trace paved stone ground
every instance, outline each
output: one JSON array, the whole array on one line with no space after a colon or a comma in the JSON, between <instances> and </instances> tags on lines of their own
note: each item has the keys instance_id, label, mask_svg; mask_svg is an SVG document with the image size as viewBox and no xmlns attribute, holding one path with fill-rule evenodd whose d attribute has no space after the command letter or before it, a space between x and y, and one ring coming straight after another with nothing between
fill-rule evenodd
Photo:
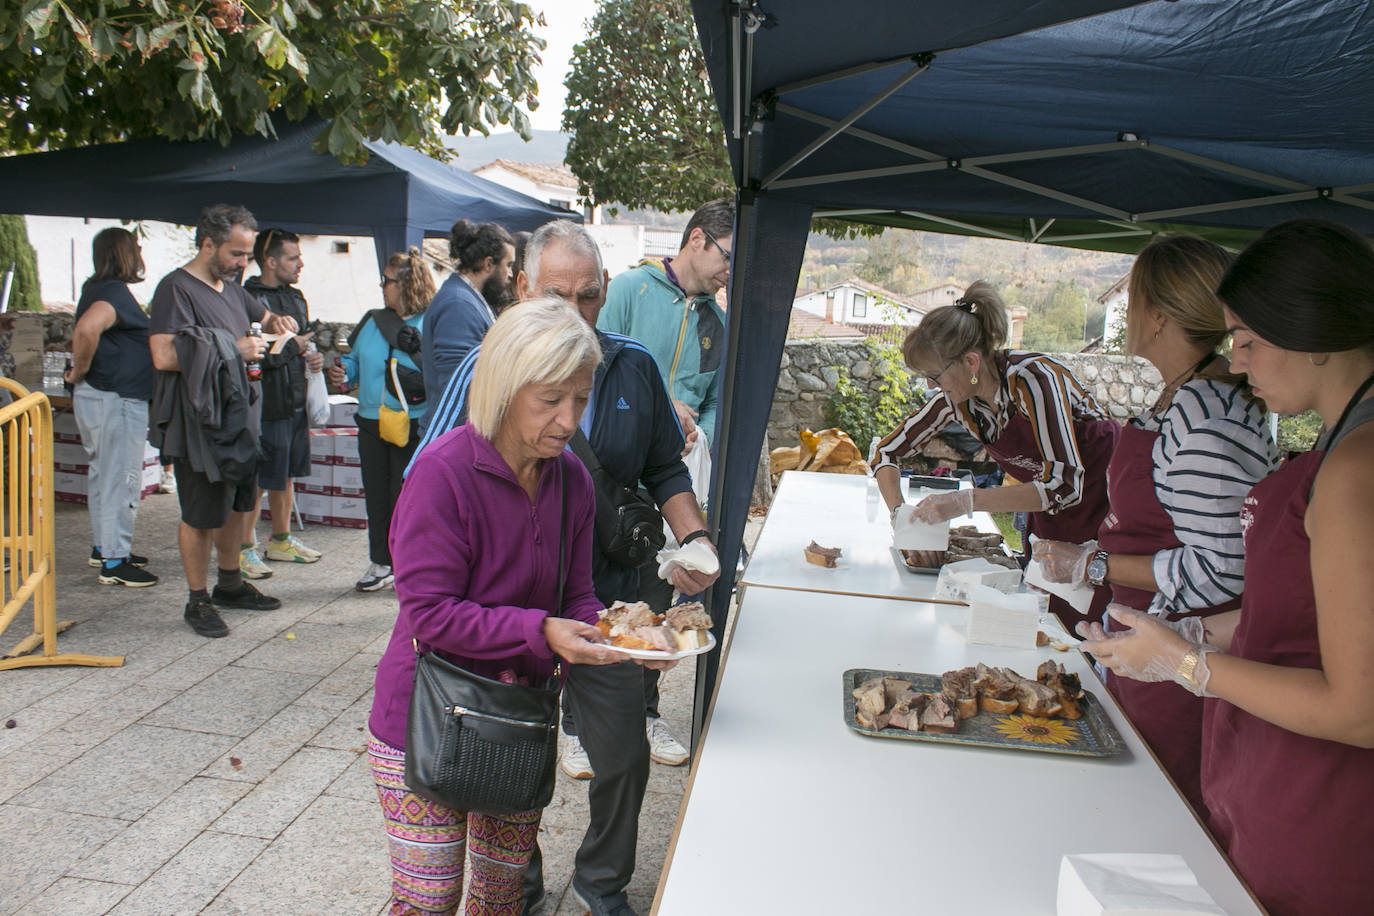
<instances>
[{"instance_id":1,"label":"paved stone ground","mask_svg":"<svg viewBox=\"0 0 1374 916\"><path fill-rule=\"evenodd\" d=\"M394 592L358 594L352 586L367 564L363 531L309 526L302 538L326 555L313 565L273 564L276 575L260 585L285 605L272 613L224 611L232 635L212 641L196 636L180 618L187 594L175 545L176 496L146 497L139 512L135 550L148 555L162 582L148 590L101 586L86 562L91 538L84 506L57 504L58 618L77 621L59 640L60 651L127 656L120 668L61 667L0 671L0 723L12 719L15 727L0 730L0 914L100 914L371 916L383 911L390 893L383 825L363 750L375 668L398 612ZM541 827L551 916L577 916L585 911L568 889L574 853L586 824L585 785L560 775L559 787ZM628 890L632 904L641 914L649 911L688 771L654 764L641 823L638 872ZM684 663L665 676L663 712L677 736L689 734L695 667ZM0 638L2 652L30 631L28 610Z\"/></svg>"}]
</instances>

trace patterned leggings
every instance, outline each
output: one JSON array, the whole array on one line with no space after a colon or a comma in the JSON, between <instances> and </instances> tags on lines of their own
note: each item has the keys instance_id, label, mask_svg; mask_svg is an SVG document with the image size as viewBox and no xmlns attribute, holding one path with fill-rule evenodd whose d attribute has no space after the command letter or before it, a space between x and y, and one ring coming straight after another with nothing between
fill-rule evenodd
<instances>
[{"instance_id":1,"label":"patterned leggings","mask_svg":"<svg viewBox=\"0 0 1374 916\"><path fill-rule=\"evenodd\" d=\"M522 879L534 849L542 811L502 816L459 812L411 793L404 781L404 752L369 736L368 755L386 823L393 874L393 888L389 916L431 916L457 914L462 897L465 847L471 853L472 867L465 916L518 916L522 908Z\"/></svg>"}]
</instances>

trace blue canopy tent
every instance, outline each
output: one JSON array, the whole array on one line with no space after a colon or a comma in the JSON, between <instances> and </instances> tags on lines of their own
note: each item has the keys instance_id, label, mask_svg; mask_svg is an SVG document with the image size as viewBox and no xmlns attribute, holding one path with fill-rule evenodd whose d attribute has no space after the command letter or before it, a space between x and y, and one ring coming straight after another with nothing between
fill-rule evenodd
<instances>
[{"instance_id":1,"label":"blue canopy tent","mask_svg":"<svg viewBox=\"0 0 1374 916\"><path fill-rule=\"evenodd\" d=\"M542 202L393 142L365 141L371 157L364 165L345 165L332 156L315 153L310 146L324 124L314 119L277 124L278 139L239 135L226 147L214 141L186 143L149 139L0 158L0 212L38 215L150 219L193 225L202 207L223 201L248 206L262 226L274 225L300 234L373 235L380 267L391 253L419 244L425 236L445 236L457 218L495 222L512 231L532 230L555 218L581 220L581 215Z\"/></svg>"},{"instance_id":2,"label":"blue canopy tent","mask_svg":"<svg viewBox=\"0 0 1374 916\"><path fill-rule=\"evenodd\" d=\"M1238 246L1266 226L1303 215L1333 219L1374 235L1374 122L1367 110L1374 92L1374 12L1365 0L1193 0L1141 3L1119 0L994 0L973 4L920 0L859 0L839 7L826 0L693 0L693 11L727 140L738 197L726 363L718 424L712 522L727 570L737 558L810 219L828 216L887 225L1131 252L1162 230L1184 228ZM698 718L704 711L717 674L714 655L699 674ZM730 589L720 587L711 598L718 638L722 637Z\"/></svg>"}]
</instances>

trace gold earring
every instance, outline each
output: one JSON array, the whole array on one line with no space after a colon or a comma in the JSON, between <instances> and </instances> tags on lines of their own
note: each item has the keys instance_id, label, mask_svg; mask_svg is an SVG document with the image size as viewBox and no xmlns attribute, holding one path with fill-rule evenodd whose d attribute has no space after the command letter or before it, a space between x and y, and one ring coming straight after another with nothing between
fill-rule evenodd
<instances>
[{"instance_id":1,"label":"gold earring","mask_svg":"<svg viewBox=\"0 0 1374 916\"><path fill-rule=\"evenodd\" d=\"M978 377L974 374L970 379L970 384L976 386L978 383Z\"/></svg>"}]
</instances>

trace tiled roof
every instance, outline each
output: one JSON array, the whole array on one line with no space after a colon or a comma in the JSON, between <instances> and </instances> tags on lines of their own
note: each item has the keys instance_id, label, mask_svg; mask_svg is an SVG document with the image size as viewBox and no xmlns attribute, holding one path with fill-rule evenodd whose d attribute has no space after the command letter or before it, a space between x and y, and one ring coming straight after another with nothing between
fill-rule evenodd
<instances>
[{"instance_id":1,"label":"tiled roof","mask_svg":"<svg viewBox=\"0 0 1374 916\"><path fill-rule=\"evenodd\" d=\"M498 159L472 170L475 175L491 169L499 168L519 175L537 183L576 190L578 186L577 178L566 166L559 164L541 164L527 163L504 159Z\"/></svg>"},{"instance_id":2,"label":"tiled roof","mask_svg":"<svg viewBox=\"0 0 1374 916\"><path fill-rule=\"evenodd\" d=\"M791 312L787 335L787 339L826 338L837 338L860 339L865 338L865 332L854 327L828 322L822 317L794 308Z\"/></svg>"}]
</instances>

